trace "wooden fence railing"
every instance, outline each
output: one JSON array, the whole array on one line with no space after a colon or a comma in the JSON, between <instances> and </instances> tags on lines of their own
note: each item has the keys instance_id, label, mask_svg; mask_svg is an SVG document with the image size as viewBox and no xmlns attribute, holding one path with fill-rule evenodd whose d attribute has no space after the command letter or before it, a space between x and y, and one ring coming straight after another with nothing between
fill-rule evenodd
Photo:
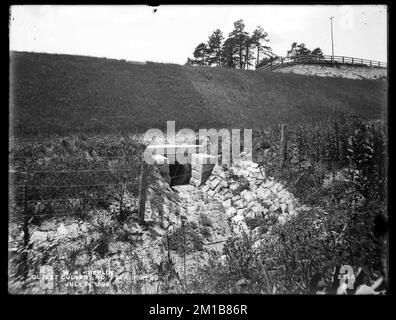
<instances>
[{"instance_id":1,"label":"wooden fence railing","mask_svg":"<svg viewBox=\"0 0 396 320\"><path fill-rule=\"evenodd\" d=\"M327 64L343 64L350 65L374 67L379 68L387 68L387 63L371 60L359 58L340 56L322 55L324 56L301 56L290 58L282 58L272 61L264 66L257 70L270 70L281 67L289 65L310 63Z\"/></svg>"}]
</instances>

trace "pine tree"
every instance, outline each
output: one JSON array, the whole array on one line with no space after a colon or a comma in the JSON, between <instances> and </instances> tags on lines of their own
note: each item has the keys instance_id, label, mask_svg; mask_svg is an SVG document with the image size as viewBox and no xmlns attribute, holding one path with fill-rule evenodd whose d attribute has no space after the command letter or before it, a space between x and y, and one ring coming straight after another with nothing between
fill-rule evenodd
<instances>
[{"instance_id":1,"label":"pine tree","mask_svg":"<svg viewBox=\"0 0 396 320\"><path fill-rule=\"evenodd\" d=\"M222 56L221 60L222 62L222 66L231 68L235 68L237 64L237 59L236 55L238 50L234 42L234 38L227 38L224 43L222 47Z\"/></svg>"},{"instance_id":2,"label":"pine tree","mask_svg":"<svg viewBox=\"0 0 396 320\"><path fill-rule=\"evenodd\" d=\"M227 39L223 42L224 38L222 31L220 29L216 29L209 37L207 44L201 43L196 47L193 53L194 59L188 58L186 65L192 65L209 66L213 65L233 68L246 69L253 65L252 61L256 59L256 69L260 61L260 53L264 53L266 57L274 58L275 56L269 46L263 44L263 42L269 42L268 35L260 25L254 31L251 37L248 32L245 31L245 22L241 19L234 22L234 29L229 34ZM253 56L256 52L256 57Z\"/></svg>"},{"instance_id":3,"label":"pine tree","mask_svg":"<svg viewBox=\"0 0 396 320\"><path fill-rule=\"evenodd\" d=\"M291 46L291 49L287 51L287 57L294 57L296 54L297 46L297 42L293 42Z\"/></svg>"},{"instance_id":4,"label":"pine tree","mask_svg":"<svg viewBox=\"0 0 396 320\"><path fill-rule=\"evenodd\" d=\"M208 49L205 43L200 43L195 49L193 53L194 58L195 58L194 62L201 66L205 66L208 65Z\"/></svg>"},{"instance_id":5,"label":"pine tree","mask_svg":"<svg viewBox=\"0 0 396 320\"><path fill-rule=\"evenodd\" d=\"M312 53L311 52L308 48L307 49L304 43L302 43L297 46L297 51L296 49L297 56L308 56Z\"/></svg>"},{"instance_id":6,"label":"pine tree","mask_svg":"<svg viewBox=\"0 0 396 320\"><path fill-rule=\"evenodd\" d=\"M297 44L297 42L293 42L289 51L287 51L287 56L290 57L309 56L313 53L310 52L312 51L307 48L306 47L304 43Z\"/></svg>"},{"instance_id":7,"label":"pine tree","mask_svg":"<svg viewBox=\"0 0 396 320\"><path fill-rule=\"evenodd\" d=\"M323 58L323 54L322 50L318 47L319 48L315 48L311 53L312 56L319 57Z\"/></svg>"},{"instance_id":8,"label":"pine tree","mask_svg":"<svg viewBox=\"0 0 396 320\"><path fill-rule=\"evenodd\" d=\"M222 42L224 38L221 30L220 29L216 29L209 38L207 46L208 50L208 56L209 54L208 61L209 65L211 65L215 64L218 66L222 65L221 64L222 50Z\"/></svg>"},{"instance_id":9,"label":"pine tree","mask_svg":"<svg viewBox=\"0 0 396 320\"><path fill-rule=\"evenodd\" d=\"M234 22L234 30L229 34L229 38L233 38L233 42L237 49L238 54L237 57L237 62L239 66L240 69L243 69L244 65L244 56L246 45L246 41L249 36L247 32L243 29L245 29L245 25L242 19L241 19Z\"/></svg>"},{"instance_id":10,"label":"pine tree","mask_svg":"<svg viewBox=\"0 0 396 320\"><path fill-rule=\"evenodd\" d=\"M258 26L253 32L253 34L251 38L253 43L256 48L256 69L260 61L260 52L262 52L267 56L271 57L273 54L272 55L272 50L269 46L265 46L261 44L262 41L269 42L268 35L261 26Z\"/></svg>"},{"instance_id":11,"label":"pine tree","mask_svg":"<svg viewBox=\"0 0 396 320\"><path fill-rule=\"evenodd\" d=\"M244 60L243 69L249 69L249 66L252 66L251 60L253 60L253 53L252 49L253 45L253 40L251 37L247 37L245 41L245 49Z\"/></svg>"}]
</instances>

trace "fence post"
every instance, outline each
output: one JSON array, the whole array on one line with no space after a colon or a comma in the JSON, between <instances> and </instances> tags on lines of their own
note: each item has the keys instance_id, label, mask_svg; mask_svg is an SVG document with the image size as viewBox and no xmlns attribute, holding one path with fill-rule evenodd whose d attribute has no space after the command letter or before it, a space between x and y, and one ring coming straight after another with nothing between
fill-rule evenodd
<instances>
[{"instance_id":1,"label":"fence post","mask_svg":"<svg viewBox=\"0 0 396 320\"><path fill-rule=\"evenodd\" d=\"M370 67L372 67L372 61L370 59Z\"/></svg>"},{"instance_id":2,"label":"fence post","mask_svg":"<svg viewBox=\"0 0 396 320\"><path fill-rule=\"evenodd\" d=\"M344 63L344 55L342 58L342 63Z\"/></svg>"},{"instance_id":3,"label":"fence post","mask_svg":"<svg viewBox=\"0 0 396 320\"><path fill-rule=\"evenodd\" d=\"M352 64L354 64L354 58L352 58Z\"/></svg>"},{"instance_id":4,"label":"fence post","mask_svg":"<svg viewBox=\"0 0 396 320\"><path fill-rule=\"evenodd\" d=\"M286 163L287 159L287 124L281 124L281 140L280 144L281 160L282 165L283 167Z\"/></svg>"},{"instance_id":5,"label":"fence post","mask_svg":"<svg viewBox=\"0 0 396 320\"><path fill-rule=\"evenodd\" d=\"M186 253L187 249L186 234L186 230L185 221L183 218L181 221L182 225L183 235L183 265L184 271L184 284L185 290L187 293L187 286L186 269Z\"/></svg>"},{"instance_id":6,"label":"fence post","mask_svg":"<svg viewBox=\"0 0 396 320\"><path fill-rule=\"evenodd\" d=\"M120 199L120 203L119 216L121 221L124 222L125 217L124 216L123 200L124 196L124 185L122 182L121 186Z\"/></svg>"},{"instance_id":7,"label":"fence post","mask_svg":"<svg viewBox=\"0 0 396 320\"><path fill-rule=\"evenodd\" d=\"M140 223L144 224L145 220L145 206L147 195L148 173L148 169L149 167L145 160L143 154L142 158L141 167L140 181L139 192L139 197L138 218L140 222Z\"/></svg>"},{"instance_id":8,"label":"fence post","mask_svg":"<svg viewBox=\"0 0 396 320\"><path fill-rule=\"evenodd\" d=\"M25 180L24 187L24 196L23 225L22 230L23 228L23 255L22 259L23 267L23 274L25 282L24 286L27 280L29 271L28 264L28 255L29 237L30 239L29 230L29 216L27 199L28 197L28 191L27 180Z\"/></svg>"}]
</instances>

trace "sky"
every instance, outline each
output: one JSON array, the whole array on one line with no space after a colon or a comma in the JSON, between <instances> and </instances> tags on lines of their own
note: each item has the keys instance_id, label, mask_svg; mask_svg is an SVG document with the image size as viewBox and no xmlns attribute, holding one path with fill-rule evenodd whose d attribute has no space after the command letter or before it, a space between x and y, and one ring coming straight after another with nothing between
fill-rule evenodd
<instances>
[{"instance_id":1,"label":"sky","mask_svg":"<svg viewBox=\"0 0 396 320\"><path fill-rule=\"evenodd\" d=\"M120 5L13 5L10 10L9 34L10 50L36 52L58 53L82 55L139 61L148 61L183 64L191 57L195 47L201 42L206 42L210 34L218 27L226 37L233 30L233 22L242 18L250 35L259 24L267 32L270 40L269 44L277 55L285 56L292 42L305 43L310 50L320 46L324 54L331 55L331 36L330 17L333 16L334 54L387 62L387 7L383 5L351 5L347 6L325 5L188 5L158 6L155 13L153 7L146 6Z\"/></svg>"}]
</instances>

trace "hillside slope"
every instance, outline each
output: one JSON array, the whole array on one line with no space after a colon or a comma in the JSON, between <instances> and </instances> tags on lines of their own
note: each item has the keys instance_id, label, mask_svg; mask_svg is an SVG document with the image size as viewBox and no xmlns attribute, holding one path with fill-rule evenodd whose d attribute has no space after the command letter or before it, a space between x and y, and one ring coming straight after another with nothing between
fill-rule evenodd
<instances>
[{"instance_id":1,"label":"hillside slope","mask_svg":"<svg viewBox=\"0 0 396 320\"><path fill-rule=\"evenodd\" d=\"M260 127L278 123L282 121L290 123L326 117L334 107L352 111L369 118L384 118L386 113L387 85L385 81L311 77L262 71L245 71L216 68L200 68L170 64L148 63L144 65L133 64L120 60L79 56L18 52L10 52L10 123L15 135L88 132L98 132L121 131L140 132L153 127L163 128L166 124L166 120L175 120L177 127L203 128L216 127Z\"/></svg>"}]
</instances>

